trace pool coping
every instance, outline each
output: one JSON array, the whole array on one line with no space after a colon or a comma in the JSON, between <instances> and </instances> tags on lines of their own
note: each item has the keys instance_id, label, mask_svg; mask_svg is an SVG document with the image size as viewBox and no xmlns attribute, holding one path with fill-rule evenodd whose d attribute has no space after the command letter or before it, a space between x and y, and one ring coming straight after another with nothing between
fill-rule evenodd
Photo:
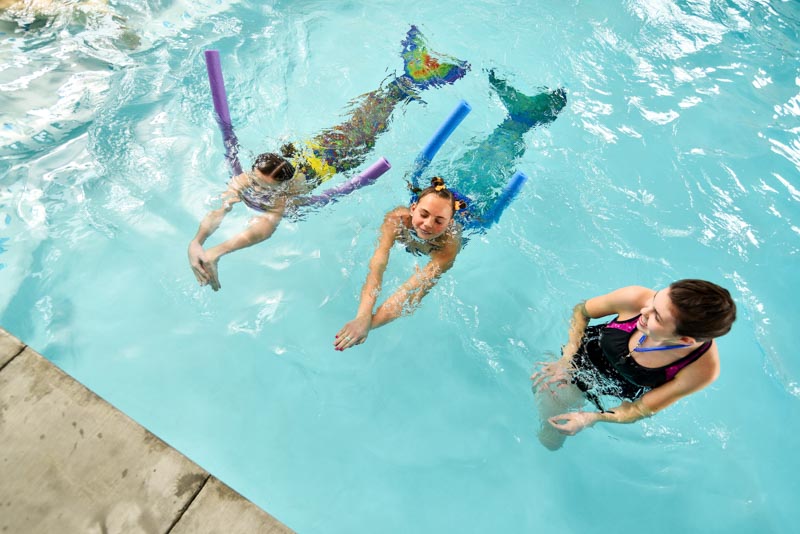
<instances>
[{"instance_id":1,"label":"pool coping","mask_svg":"<svg viewBox=\"0 0 800 534\"><path fill-rule=\"evenodd\" d=\"M193 533L199 532L284 534L294 532L104 400L15 337L0 327L0 533L14 532Z\"/></svg>"}]
</instances>

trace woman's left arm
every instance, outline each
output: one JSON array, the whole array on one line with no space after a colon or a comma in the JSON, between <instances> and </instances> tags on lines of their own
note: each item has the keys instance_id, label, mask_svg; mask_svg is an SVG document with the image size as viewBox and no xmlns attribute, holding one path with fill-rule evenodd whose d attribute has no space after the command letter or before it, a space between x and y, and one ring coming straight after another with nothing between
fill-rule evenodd
<instances>
[{"instance_id":1,"label":"woman's left arm","mask_svg":"<svg viewBox=\"0 0 800 534\"><path fill-rule=\"evenodd\" d=\"M424 268L420 269L405 282L378 308L373 316L371 328L378 328L398 318L408 311L412 311L418 306L422 299L435 285L441 275L452 267L460 247L460 239L456 238L448 241L442 250L431 252L431 259Z\"/></svg>"},{"instance_id":2,"label":"woman's left arm","mask_svg":"<svg viewBox=\"0 0 800 534\"><path fill-rule=\"evenodd\" d=\"M626 424L635 422L655 414L684 397L702 389L713 382L719 376L719 360L715 343L705 355L679 372L674 379L649 391L634 402L623 401L620 405L604 413L598 412L572 412L559 415L549 418L549 423L563 434L573 435L597 422L605 422Z\"/></svg>"}]
</instances>

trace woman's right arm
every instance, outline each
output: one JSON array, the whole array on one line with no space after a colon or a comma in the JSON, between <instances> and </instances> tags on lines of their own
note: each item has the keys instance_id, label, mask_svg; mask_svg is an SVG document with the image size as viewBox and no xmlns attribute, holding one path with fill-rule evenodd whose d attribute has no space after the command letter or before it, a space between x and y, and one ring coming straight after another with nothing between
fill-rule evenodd
<instances>
[{"instance_id":1,"label":"woman's right arm","mask_svg":"<svg viewBox=\"0 0 800 534\"><path fill-rule=\"evenodd\" d=\"M561 347L561 358L555 361L539 362L539 369L530 376L536 389L541 387L550 388L554 386L562 387L570 383L572 370L572 360L580 347L585 330L592 317L586 307L588 301L583 301L574 306L570 324L567 343Z\"/></svg>"},{"instance_id":2,"label":"woman's right arm","mask_svg":"<svg viewBox=\"0 0 800 534\"><path fill-rule=\"evenodd\" d=\"M570 328L568 341L563 350L564 356L572 358L580 346L587 325L590 319L603 317L611 315L628 316L634 316L642 309L655 292L648 288L640 286L627 286L603 295L591 298L577 305L573 311L573 316Z\"/></svg>"},{"instance_id":3,"label":"woman's right arm","mask_svg":"<svg viewBox=\"0 0 800 534\"><path fill-rule=\"evenodd\" d=\"M549 387L559 383L564 384L569 382L572 360L581 345L585 331L590 319L613 315L633 315L641 309L654 292L651 289L639 286L628 286L600 296L594 297L579 303L574 307L570 323L567 342L562 348L562 356L557 362L541 362L542 368L531 376L536 387L544 386Z\"/></svg>"},{"instance_id":4,"label":"woman's right arm","mask_svg":"<svg viewBox=\"0 0 800 534\"><path fill-rule=\"evenodd\" d=\"M586 306L587 301L582 301L576 305L573 309L568 335L568 339L565 345L562 346L562 360L571 360L580 347L585 330L588 325L589 321L592 317L589 313Z\"/></svg>"}]
</instances>

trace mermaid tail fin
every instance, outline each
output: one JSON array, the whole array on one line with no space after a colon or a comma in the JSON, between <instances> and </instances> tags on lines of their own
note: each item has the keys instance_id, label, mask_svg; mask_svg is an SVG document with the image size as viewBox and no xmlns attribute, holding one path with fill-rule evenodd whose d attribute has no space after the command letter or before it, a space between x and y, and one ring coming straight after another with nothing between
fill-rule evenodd
<instances>
[{"instance_id":1,"label":"mermaid tail fin","mask_svg":"<svg viewBox=\"0 0 800 534\"><path fill-rule=\"evenodd\" d=\"M547 124L555 120L559 112L566 106L567 98L565 89L559 88L555 90L543 92L533 96L527 96L509 85L505 80L496 77L494 71L489 70L489 81L506 108L512 120L525 125L530 128L542 124Z\"/></svg>"},{"instance_id":2,"label":"mermaid tail fin","mask_svg":"<svg viewBox=\"0 0 800 534\"><path fill-rule=\"evenodd\" d=\"M429 50L424 37L418 28L412 25L406 37L402 43L403 47L402 56L404 61L405 79L412 83L418 90L453 83L464 76L469 69L468 63L449 56L438 54Z\"/></svg>"}]
</instances>

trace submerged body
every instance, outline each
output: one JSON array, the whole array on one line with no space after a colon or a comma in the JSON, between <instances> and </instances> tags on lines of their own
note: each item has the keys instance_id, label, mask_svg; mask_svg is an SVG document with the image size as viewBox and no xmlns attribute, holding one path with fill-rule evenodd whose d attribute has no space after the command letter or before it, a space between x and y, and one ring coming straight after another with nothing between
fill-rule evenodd
<instances>
[{"instance_id":1,"label":"submerged body","mask_svg":"<svg viewBox=\"0 0 800 534\"><path fill-rule=\"evenodd\" d=\"M361 292L359 307L355 318L344 325L335 336L334 349L341 351L363 343L372 329L378 328L414 310L443 273L451 268L461 247L460 227L453 219L456 208L453 194L445 186L441 178L434 176L431 187L420 192L418 200L409 207L400 206L387 213L381 226L377 245L369 264L369 271ZM427 255L430 259L424 268L419 269L374 311L381 288L384 273L388 265L391 249L395 243L401 244L410 252L420 255Z\"/></svg>"},{"instance_id":2,"label":"submerged body","mask_svg":"<svg viewBox=\"0 0 800 534\"><path fill-rule=\"evenodd\" d=\"M387 130L391 115L398 104L418 99L418 93L425 89L453 83L464 76L469 68L468 62L431 52L428 48L424 37L416 26L412 26L402 43L401 55L404 61L404 74L392 77L390 81L375 90L354 99L350 104L349 118L341 124L324 130L308 141L289 144L283 147L282 154L310 182L315 185L326 181L337 174L349 171L361 165L368 153L372 150L379 135Z\"/></svg>"}]
</instances>

